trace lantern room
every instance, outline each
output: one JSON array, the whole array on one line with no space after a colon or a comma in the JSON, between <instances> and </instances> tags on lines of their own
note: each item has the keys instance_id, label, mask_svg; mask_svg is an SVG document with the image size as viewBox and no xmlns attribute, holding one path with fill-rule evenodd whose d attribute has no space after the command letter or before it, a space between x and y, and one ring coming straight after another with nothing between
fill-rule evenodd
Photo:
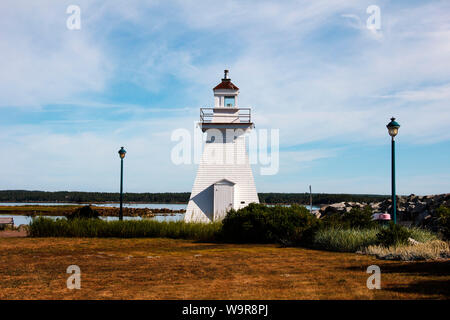
<instances>
[{"instance_id":1,"label":"lantern room","mask_svg":"<svg viewBox=\"0 0 450 320\"><path fill-rule=\"evenodd\" d=\"M237 98L239 93L239 88L231 82L231 80L228 76L229 71L224 69L224 77L221 82L217 86L213 88L214 96L214 108L238 108Z\"/></svg>"}]
</instances>

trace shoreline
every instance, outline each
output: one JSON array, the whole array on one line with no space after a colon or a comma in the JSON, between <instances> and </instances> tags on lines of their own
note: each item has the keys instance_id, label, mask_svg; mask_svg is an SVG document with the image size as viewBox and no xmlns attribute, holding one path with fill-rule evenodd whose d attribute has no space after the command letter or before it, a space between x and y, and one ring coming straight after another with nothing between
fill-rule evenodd
<instances>
[{"instance_id":1,"label":"shoreline","mask_svg":"<svg viewBox=\"0 0 450 320\"><path fill-rule=\"evenodd\" d=\"M73 205L36 205L0 206L0 215L31 216L66 216L85 205L79 204L75 204ZM166 208L135 208L123 207L123 216L136 217L170 216L171 215L184 214L185 210L184 209L174 210ZM108 207L91 205L91 207L98 212L100 216L111 217L119 216L119 207Z\"/></svg>"}]
</instances>

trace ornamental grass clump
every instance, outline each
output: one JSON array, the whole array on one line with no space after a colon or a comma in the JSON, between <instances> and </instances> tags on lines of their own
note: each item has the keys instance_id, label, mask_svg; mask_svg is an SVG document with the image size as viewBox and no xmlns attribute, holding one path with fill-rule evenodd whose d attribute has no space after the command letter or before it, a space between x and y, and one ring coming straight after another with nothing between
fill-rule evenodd
<instances>
[{"instance_id":1,"label":"ornamental grass clump","mask_svg":"<svg viewBox=\"0 0 450 320\"><path fill-rule=\"evenodd\" d=\"M376 245L365 248L362 253L375 256L380 259L389 260L416 261L414 260L427 260L446 259L450 258L450 248L447 242L439 240L433 240L423 243L419 243L414 245L392 246L388 247Z\"/></svg>"},{"instance_id":2,"label":"ornamental grass clump","mask_svg":"<svg viewBox=\"0 0 450 320\"><path fill-rule=\"evenodd\" d=\"M410 233L410 238L422 243L431 241L436 240L438 240L438 236L434 233L429 230L421 228L415 227L410 227L412 228L408 228L408 229Z\"/></svg>"},{"instance_id":3,"label":"ornamental grass clump","mask_svg":"<svg viewBox=\"0 0 450 320\"><path fill-rule=\"evenodd\" d=\"M330 251L347 252L355 252L369 246L377 243L377 234L379 230L375 228L369 229L350 228L334 227L329 228L321 228L315 235L313 243L313 247Z\"/></svg>"}]
</instances>

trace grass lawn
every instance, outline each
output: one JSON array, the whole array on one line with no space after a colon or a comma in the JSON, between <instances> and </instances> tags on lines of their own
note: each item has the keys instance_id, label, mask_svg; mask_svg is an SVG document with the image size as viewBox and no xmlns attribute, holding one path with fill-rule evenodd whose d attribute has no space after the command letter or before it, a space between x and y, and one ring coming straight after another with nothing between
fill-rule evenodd
<instances>
[{"instance_id":1,"label":"grass lawn","mask_svg":"<svg viewBox=\"0 0 450 320\"><path fill-rule=\"evenodd\" d=\"M341 253L311 250L300 248L281 248L275 245L248 245L201 243L185 240L157 239L74 238L0 238L0 299L416 299L421 298L450 299L450 261L418 262L399 262L379 260L372 257L350 253ZM66 286L66 268L73 263L81 268L81 290L69 290ZM370 290L366 288L367 267L374 264L381 267L381 290Z\"/></svg>"}]
</instances>

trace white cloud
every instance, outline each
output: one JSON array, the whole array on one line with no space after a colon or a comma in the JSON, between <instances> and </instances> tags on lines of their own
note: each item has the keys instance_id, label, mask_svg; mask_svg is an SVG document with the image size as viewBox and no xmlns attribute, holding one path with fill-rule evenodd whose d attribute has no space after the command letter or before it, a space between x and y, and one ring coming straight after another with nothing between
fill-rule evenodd
<instances>
[{"instance_id":1,"label":"white cloud","mask_svg":"<svg viewBox=\"0 0 450 320\"><path fill-rule=\"evenodd\" d=\"M337 156L336 155L336 150L324 149L325 150L317 149L313 149L315 150L299 151L289 151L283 152L283 155L293 161L297 163L306 162L310 162L315 160L333 157Z\"/></svg>"},{"instance_id":2,"label":"white cloud","mask_svg":"<svg viewBox=\"0 0 450 320\"><path fill-rule=\"evenodd\" d=\"M401 91L391 95L385 95L381 98L396 98L408 101L418 101L441 100L445 100L450 101L450 84L443 84L445 85L427 87L422 89L422 88L415 90L409 90Z\"/></svg>"},{"instance_id":3,"label":"white cloud","mask_svg":"<svg viewBox=\"0 0 450 320\"><path fill-rule=\"evenodd\" d=\"M265 127L280 128L281 148L312 142L327 144L329 148L281 154L281 159L312 162L337 156L337 149L343 144L365 141L369 146L386 142L387 134L385 126L391 116L396 116L402 125L399 138L407 144L449 141L450 101L450 26L447 15L450 4L443 2L409 5L385 3L381 8L383 37L375 39L364 27L367 7L372 1L256 1L252 2L232 1L212 3L208 1L170 2L156 1L143 4L137 1L79 2L82 9L82 31L68 31L65 26L67 3L52 1L35 3L6 1L0 4L2 16L0 35L0 106L35 106L63 103L77 108L114 110L134 118L119 124L87 116L83 118L44 121L39 125L23 128L10 126L0 129L3 144L14 157L8 159L5 174L4 184L39 188L41 172L55 189L65 185L83 189L87 172L96 178L87 183L94 189L113 190L116 159L110 153L122 144L131 146L128 161L136 190L147 191L144 177L154 177L162 181L160 188L178 189L178 182L170 182L175 173L181 177L195 174L184 168L173 169L168 163L170 150L170 128L190 126L198 111L191 106L212 104L212 88L222 75L222 70L229 67L233 81L241 88L240 106L251 106L257 128ZM89 98L91 93L109 92L111 81L133 83L150 92L148 105L122 102L100 102ZM170 88L170 95L186 97L186 106L173 107L151 101L171 83L167 78L177 80L181 85ZM87 129L81 133L56 133L52 123L68 123L68 131L81 129L69 124L94 120L93 127L103 121L101 130ZM345 28L349 23L343 16L363 23L363 28ZM128 48L120 41L134 33L138 34ZM192 181L188 180L179 190L188 190ZM296 164L281 163L287 172ZM170 111L170 117L161 121L160 114ZM90 158L81 157L84 146Z\"/></svg>"},{"instance_id":4,"label":"white cloud","mask_svg":"<svg viewBox=\"0 0 450 320\"><path fill-rule=\"evenodd\" d=\"M355 14L343 14L340 16L349 20L347 21L351 27L361 30L361 29L365 28L365 26L359 16Z\"/></svg>"},{"instance_id":5,"label":"white cloud","mask_svg":"<svg viewBox=\"0 0 450 320\"><path fill-rule=\"evenodd\" d=\"M137 122L129 122L121 124L120 131L115 129L116 124L112 123L101 132L56 133L36 125L15 127L9 127L7 131L0 132L0 139L3 149L7 150L8 156L0 158L0 174L2 178L0 189L30 189L65 190L102 191L112 192L117 191L119 174L119 158L117 152L121 146L125 146L127 153L125 161L125 192L132 192L185 191L190 189L194 173L194 166L176 166L170 162L170 152L173 145L167 142L170 138L171 129L166 127L164 123L154 120L143 121Z\"/></svg>"},{"instance_id":6,"label":"white cloud","mask_svg":"<svg viewBox=\"0 0 450 320\"><path fill-rule=\"evenodd\" d=\"M63 3L53 2L9 2L2 2L1 8L3 25L0 29L0 71L0 106L35 106L53 102L57 99L63 99L88 91L101 91L104 87L112 68L105 54L94 40L88 28L83 24L81 30L67 30L66 25L67 14Z\"/></svg>"}]
</instances>

